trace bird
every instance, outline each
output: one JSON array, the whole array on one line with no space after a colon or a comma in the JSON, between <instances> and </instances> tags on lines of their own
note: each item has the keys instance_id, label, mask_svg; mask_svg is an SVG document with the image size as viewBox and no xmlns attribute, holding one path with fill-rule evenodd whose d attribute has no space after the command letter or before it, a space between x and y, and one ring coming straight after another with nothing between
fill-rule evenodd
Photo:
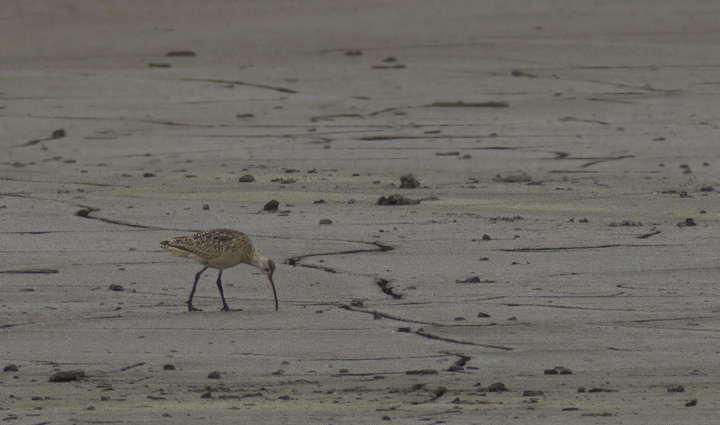
<instances>
[{"instance_id":1,"label":"bird","mask_svg":"<svg viewBox=\"0 0 720 425\"><path fill-rule=\"evenodd\" d=\"M263 271L269 279L275 300L275 310L278 311L278 301L273 278L273 274L275 270L275 264L273 260L259 255L250 238L244 233L232 229L220 228L198 232L189 236L182 236L159 242L160 246L173 255L181 257L191 258L196 260L205 267L196 274L193 286L187 303L189 312L202 311L193 306L192 302L198 282L202 274L209 268L219 269L219 273L216 281L223 303L222 312L230 310L224 296L221 279L223 270L230 268L242 263L251 265Z\"/></svg>"}]
</instances>

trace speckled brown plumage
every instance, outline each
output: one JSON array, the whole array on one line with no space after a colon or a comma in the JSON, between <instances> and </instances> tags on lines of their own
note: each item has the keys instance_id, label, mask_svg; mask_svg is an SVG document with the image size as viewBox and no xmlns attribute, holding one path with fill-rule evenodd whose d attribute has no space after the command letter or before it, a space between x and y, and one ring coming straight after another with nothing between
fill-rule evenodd
<instances>
[{"instance_id":1,"label":"speckled brown plumage","mask_svg":"<svg viewBox=\"0 0 720 425\"><path fill-rule=\"evenodd\" d=\"M232 229L214 229L201 232L188 236L182 236L160 242L160 246L172 254L181 257L193 258L205 266L197 275L187 304L190 311L198 311L192 304L192 299L200 276L208 267L219 269L217 284L223 301L223 306L222 310L227 311L229 307L225 301L221 281L222 271L242 263L249 264L262 270L269 278L275 298L276 310L278 309L277 297L272 277L275 267L273 260L259 255L249 237L243 233Z\"/></svg>"}]
</instances>

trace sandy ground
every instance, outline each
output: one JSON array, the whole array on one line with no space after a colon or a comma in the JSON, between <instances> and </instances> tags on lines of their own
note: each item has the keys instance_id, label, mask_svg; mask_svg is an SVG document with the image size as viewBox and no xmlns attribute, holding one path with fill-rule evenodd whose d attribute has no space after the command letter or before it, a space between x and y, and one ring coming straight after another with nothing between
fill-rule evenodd
<instances>
[{"instance_id":1,"label":"sandy ground","mask_svg":"<svg viewBox=\"0 0 720 425\"><path fill-rule=\"evenodd\" d=\"M0 418L11 423L259 423L276 424L599 423L717 423L720 368L717 245L720 238L718 112L719 5L702 1L634 2L546 1L286 1L64 2L7 0L0 16L0 147L0 367ZM213 270L203 276L194 304L205 311L189 313L185 304L198 264L163 253L157 242L197 230L227 226L249 233L261 253L275 259L280 309L275 313L267 278L247 265L223 274L230 312L222 312ZM378 198L396 193L421 202L414 205L376 206ZM48 382L54 372L82 370L86 377L73 382ZM400 190L400 176L411 172L422 186ZM277 213L262 209L273 198L281 203ZM558 365L572 374L545 374ZM238 182L247 173L257 181Z\"/></svg>"}]
</instances>

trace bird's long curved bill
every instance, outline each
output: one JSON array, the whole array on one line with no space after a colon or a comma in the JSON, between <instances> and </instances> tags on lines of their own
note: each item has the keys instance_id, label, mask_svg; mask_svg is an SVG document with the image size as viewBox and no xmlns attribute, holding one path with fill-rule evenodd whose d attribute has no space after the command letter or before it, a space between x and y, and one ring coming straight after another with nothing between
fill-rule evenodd
<instances>
[{"instance_id":1,"label":"bird's long curved bill","mask_svg":"<svg viewBox=\"0 0 720 425\"><path fill-rule=\"evenodd\" d=\"M274 297L275 301L275 308L277 312L278 310L278 300L274 283L272 277L269 277L269 278L273 292Z\"/></svg>"}]
</instances>

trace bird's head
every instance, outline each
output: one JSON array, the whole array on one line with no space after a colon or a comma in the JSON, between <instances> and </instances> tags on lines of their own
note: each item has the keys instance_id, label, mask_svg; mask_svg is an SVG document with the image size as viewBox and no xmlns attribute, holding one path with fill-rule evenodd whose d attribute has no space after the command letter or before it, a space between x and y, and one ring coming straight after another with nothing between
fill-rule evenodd
<instances>
[{"instance_id":1,"label":"bird's head","mask_svg":"<svg viewBox=\"0 0 720 425\"><path fill-rule=\"evenodd\" d=\"M273 260L271 259L265 259L262 263L261 268L263 272L267 275L269 279L272 279L273 274L275 270L275 264Z\"/></svg>"},{"instance_id":2,"label":"bird's head","mask_svg":"<svg viewBox=\"0 0 720 425\"><path fill-rule=\"evenodd\" d=\"M276 312L278 309L278 303L277 296L273 279L273 274L275 270L275 264L273 260L268 258L262 258L259 263L258 266L267 276L271 284L275 301Z\"/></svg>"}]
</instances>

